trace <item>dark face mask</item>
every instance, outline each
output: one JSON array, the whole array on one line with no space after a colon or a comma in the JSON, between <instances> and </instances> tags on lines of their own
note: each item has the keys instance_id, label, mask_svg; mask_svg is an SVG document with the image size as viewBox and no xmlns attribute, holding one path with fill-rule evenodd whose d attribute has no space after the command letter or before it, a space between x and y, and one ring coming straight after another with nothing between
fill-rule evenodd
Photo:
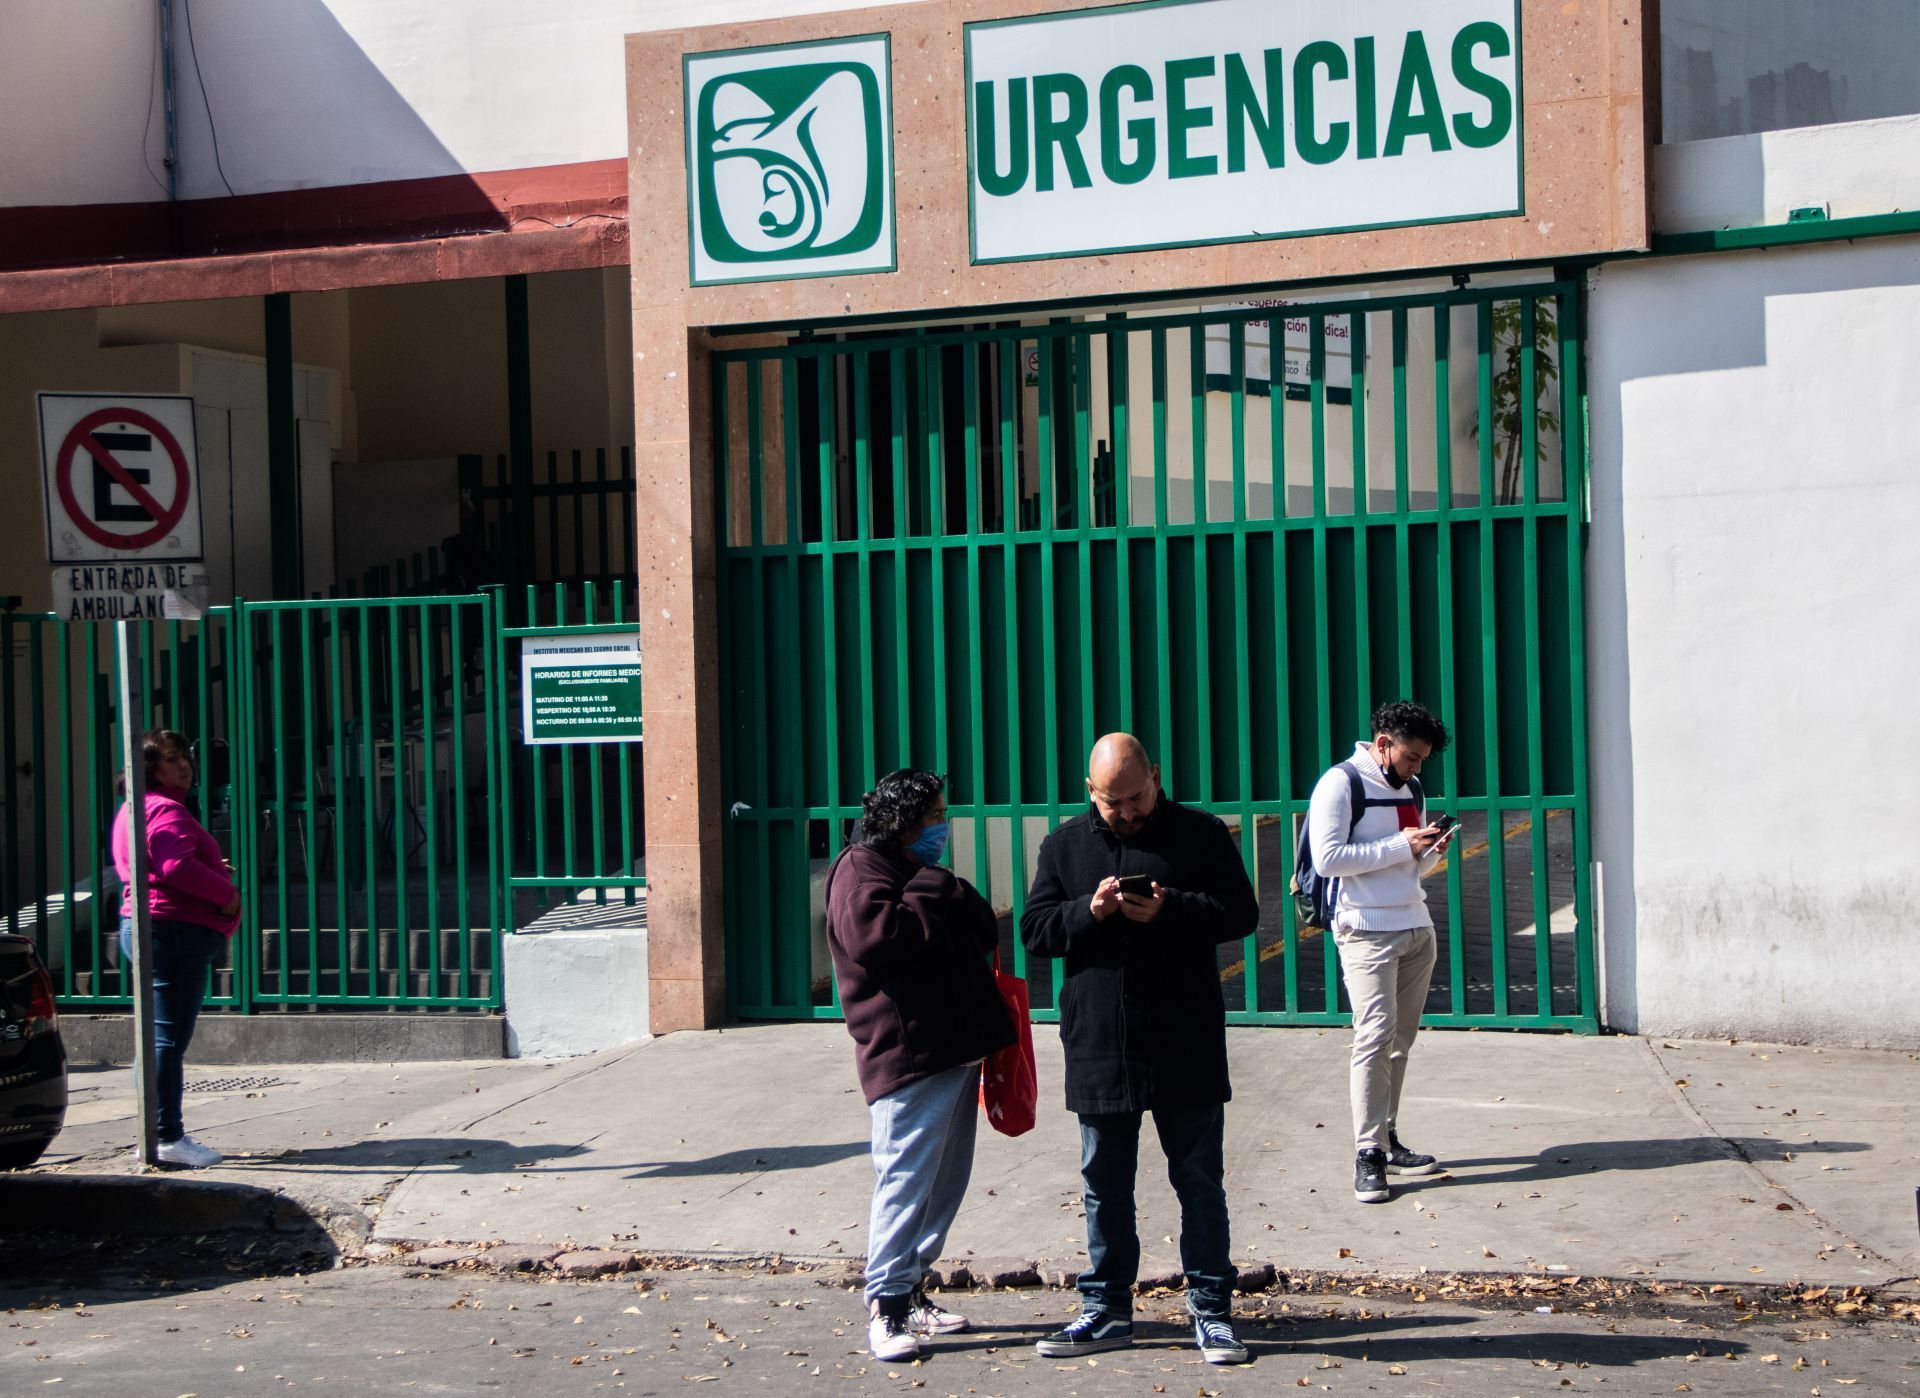
<instances>
[{"instance_id":1,"label":"dark face mask","mask_svg":"<svg viewBox=\"0 0 1920 1398\"><path fill-rule=\"evenodd\" d=\"M1383 778L1390 787L1397 790L1405 787L1408 779L1396 770L1389 754L1389 760L1381 765Z\"/></svg>"}]
</instances>

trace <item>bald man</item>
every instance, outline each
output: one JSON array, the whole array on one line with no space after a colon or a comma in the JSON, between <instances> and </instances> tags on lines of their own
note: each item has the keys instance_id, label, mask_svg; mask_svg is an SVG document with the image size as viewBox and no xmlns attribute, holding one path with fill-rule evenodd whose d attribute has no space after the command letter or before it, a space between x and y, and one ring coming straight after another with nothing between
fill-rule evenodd
<instances>
[{"instance_id":1,"label":"bald man","mask_svg":"<svg viewBox=\"0 0 1920 1398\"><path fill-rule=\"evenodd\" d=\"M1240 940L1255 929L1259 909L1237 845L1219 818L1168 799L1160 789L1160 772L1136 737L1118 732L1101 738L1089 758L1089 810L1063 824L1044 841L1020 930L1030 955L1065 960L1060 1006L1067 1108L1079 1115L1089 1264L1078 1280L1083 1310L1075 1321L1036 1343L1043 1357L1071 1357L1124 1347L1132 1341L1131 1302L1140 1256L1133 1198L1142 1115L1150 1111L1182 1210L1181 1256L1197 1345L1210 1363L1240 1363L1248 1358L1230 1326L1235 1270L1229 1259L1229 1222L1223 1183L1223 1106L1231 1095L1216 944Z\"/></svg>"}]
</instances>

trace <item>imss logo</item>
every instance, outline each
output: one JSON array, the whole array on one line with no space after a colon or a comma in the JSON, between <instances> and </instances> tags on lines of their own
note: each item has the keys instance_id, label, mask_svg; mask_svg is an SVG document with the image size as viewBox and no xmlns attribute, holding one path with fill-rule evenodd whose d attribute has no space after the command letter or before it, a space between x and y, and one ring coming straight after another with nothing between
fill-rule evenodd
<instances>
[{"instance_id":1,"label":"imss logo","mask_svg":"<svg viewBox=\"0 0 1920 1398\"><path fill-rule=\"evenodd\" d=\"M894 265L888 39L875 36L795 47L687 57L692 284L893 270Z\"/></svg>"}]
</instances>

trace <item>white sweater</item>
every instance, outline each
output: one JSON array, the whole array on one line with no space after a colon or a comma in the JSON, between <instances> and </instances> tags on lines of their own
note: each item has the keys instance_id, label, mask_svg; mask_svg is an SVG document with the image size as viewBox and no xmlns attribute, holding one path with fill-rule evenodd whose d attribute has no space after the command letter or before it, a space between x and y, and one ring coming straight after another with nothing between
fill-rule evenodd
<instances>
[{"instance_id":1,"label":"white sweater","mask_svg":"<svg viewBox=\"0 0 1920 1398\"><path fill-rule=\"evenodd\" d=\"M1338 880L1333 907L1335 926L1361 930L1390 931L1432 926L1422 879L1442 856L1436 849L1417 861L1406 832L1426 824L1424 809L1415 807L1411 787L1395 789L1384 780L1370 744L1358 743L1349 765L1359 771L1368 802L1349 842L1348 831L1352 821L1350 784L1346 772L1335 766L1323 775L1313 791L1308 816L1310 846L1315 867L1322 876Z\"/></svg>"}]
</instances>

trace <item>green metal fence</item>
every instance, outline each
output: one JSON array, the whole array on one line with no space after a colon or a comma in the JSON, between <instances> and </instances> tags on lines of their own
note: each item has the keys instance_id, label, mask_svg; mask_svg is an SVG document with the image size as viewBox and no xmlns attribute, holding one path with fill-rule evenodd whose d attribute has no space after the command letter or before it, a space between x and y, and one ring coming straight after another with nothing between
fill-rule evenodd
<instances>
[{"instance_id":1,"label":"green metal fence","mask_svg":"<svg viewBox=\"0 0 1920 1398\"><path fill-rule=\"evenodd\" d=\"M512 861L505 880L518 928L545 914L559 896L569 892L603 910L612 901L630 909L643 909L644 872L643 769L639 745L623 742L530 745L521 741L519 714L502 711L496 742L507 758ZM526 638L577 636L637 629L638 617L629 613L627 584L616 581L606 593L590 582L526 587L515 625L500 627L495 655L501 694L510 692L518 672L518 644Z\"/></svg>"},{"instance_id":2,"label":"green metal fence","mask_svg":"<svg viewBox=\"0 0 1920 1398\"><path fill-rule=\"evenodd\" d=\"M230 743L235 781L233 860L242 887L246 1003L262 1005L485 1008L499 1004L497 937L507 917L497 872L502 863L501 773L494 743L501 704L486 657L495 625L492 595L466 597L237 603L233 615L240 678Z\"/></svg>"},{"instance_id":3,"label":"green metal fence","mask_svg":"<svg viewBox=\"0 0 1920 1398\"><path fill-rule=\"evenodd\" d=\"M519 737L517 646L521 638L634 627L625 584L604 593L591 582L464 595L234 603L197 622L143 622L136 627L141 727L172 726L196 743L199 814L227 851L243 890L242 925L213 974L208 1005L242 1011L312 1009L487 1009L501 1004L499 939L550 912L557 898L625 907L623 925L644 926L643 760L636 744L527 747ZM112 625L0 611L0 722L5 848L0 864L0 929L35 936L65 1008L121 1008L130 996L116 937L120 898L108 848L120 747L119 683Z\"/></svg>"},{"instance_id":4,"label":"green metal fence","mask_svg":"<svg viewBox=\"0 0 1920 1398\"><path fill-rule=\"evenodd\" d=\"M798 342L717 354L713 383L720 584L727 937L731 1006L745 1017L837 1016L821 911L823 873L877 775L902 764L948 772L954 863L1000 910L1003 960L1028 972L1015 934L1040 838L1084 805L1084 754L1101 731L1134 730L1161 762L1167 791L1228 821L1261 895L1259 931L1221 953L1222 988L1235 1023L1341 1024L1347 1017L1331 939L1295 926L1286 890L1296 829L1316 777L1364 736L1373 703L1408 694L1444 714L1456 740L1425 774L1433 807L1459 815L1464 832L1428 889L1444 945L1427 1016L1433 1024L1596 1028L1588 856L1582 573L1585 475L1579 286L1553 283L1295 305L1227 310ZM1053 1015L1059 967L1030 977L1037 1016Z\"/></svg>"},{"instance_id":5,"label":"green metal fence","mask_svg":"<svg viewBox=\"0 0 1920 1398\"><path fill-rule=\"evenodd\" d=\"M115 939L121 899L107 840L119 802L115 787L120 760L119 667L112 624L62 622L52 616L4 612L0 614L0 758L4 768L5 850L0 865L0 929L35 937L63 1008L113 1007L127 1004L126 970ZM199 622L146 622L136 627L141 728L170 727L196 738L203 813L222 832L233 795L224 759L235 637L228 608L217 608ZM245 986L232 959L216 968L209 1004L228 1007L240 1004Z\"/></svg>"}]
</instances>

